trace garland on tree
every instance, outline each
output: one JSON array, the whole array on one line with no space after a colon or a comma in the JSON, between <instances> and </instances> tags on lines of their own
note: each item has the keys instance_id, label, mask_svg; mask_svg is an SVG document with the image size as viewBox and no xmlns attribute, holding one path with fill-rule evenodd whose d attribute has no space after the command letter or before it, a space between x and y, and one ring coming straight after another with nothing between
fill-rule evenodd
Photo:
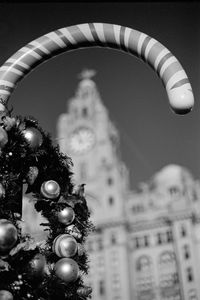
<instances>
[{"instance_id":1,"label":"garland on tree","mask_svg":"<svg viewBox=\"0 0 200 300\"><path fill-rule=\"evenodd\" d=\"M93 227L89 219L89 213L86 201L84 197L84 184L75 190L72 180L72 160L60 152L58 146L54 146L49 134L44 132L36 120L31 117L12 117L10 112L1 112L0 119L0 299L9 300L23 300L27 299L38 300L50 300L61 299L76 300L87 299L91 294L91 288L84 285L82 276L88 272L88 258L83 245L88 234ZM22 232L22 189L25 184L27 185L26 193L32 193L36 210L46 218L47 222L42 224L48 232L48 238L44 242L36 243L30 235Z\"/></svg>"}]
</instances>

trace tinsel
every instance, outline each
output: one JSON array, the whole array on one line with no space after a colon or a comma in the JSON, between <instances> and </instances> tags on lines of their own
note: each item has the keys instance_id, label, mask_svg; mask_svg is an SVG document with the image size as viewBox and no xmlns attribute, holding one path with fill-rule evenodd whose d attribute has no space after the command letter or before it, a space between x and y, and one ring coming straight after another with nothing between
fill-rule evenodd
<instances>
[{"instance_id":1,"label":"tinsel","mask_svg":"<svg viewBox=\"0 0 200 300\"><path fill-rule=\"evenodd\" d=\"M12 293L14 300L23 300L27 299L38 300L52 300L57 299L80 300L84 298L77 293L77 289L84 288L84 284L81 275L75 282L66 284L56 276L52 266L60 259L52 250L53 241L59 234L68 233L67 226L57 221L57 213L68 206L72 207L76 216L73 223L80 232L79 243L84 243L89 232L93 227L89 220L89 212L86 201L84 197L84 185L76 191L72 181L72 173L71 169L73 165L70 158L60 152L58 145L54 145L50 136L39 126L38 121L31 117L24 117L18 116L14 118L9 115L1 119L0 126L6 130L8 135L8 142L0 151L0 185L5 189L0 200L0 219L8 219L15 225L18 231L18 241L14 248L5 256L0 258L0 290L6 290ZM22 188L25 183L27 187L26 193L32 193L34 200L36 210L42 214L48 221L42 224L48 232L48 237L46 241L36 244L32 238L27 234L22 234L21 230L22 198ZM46 256L47 266L47 271L43 279L39 281L30 280L28 264L38 252ZM59 200L44 199L40 192L41 185L47 180L54 180L59 184L61 191ZM39 130L42 135L43 140L41 146L36 149L32 149L26 140L23 134L23 130L30 127L33 127ZM80 270L80 274L86 274L88 271L88 258L86 253L80 256L77 253L73 258L77 263ZM33 165L39 170L33 183L27 180L27 175Z\"/></svg>"}]
</instances>

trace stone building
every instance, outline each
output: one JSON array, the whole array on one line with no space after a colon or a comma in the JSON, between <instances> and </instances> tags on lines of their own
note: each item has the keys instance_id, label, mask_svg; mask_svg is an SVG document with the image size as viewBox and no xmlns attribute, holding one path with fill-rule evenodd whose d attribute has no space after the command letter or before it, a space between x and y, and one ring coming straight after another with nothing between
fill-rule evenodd
<instances>
[{"instance_id":1,"label":"stone building","mask_svg":"<svg viewBox=\"0 0 200 300\"><path fill-rule=\"evenodd\" d=\"M195 181L189 171L179 165L170 165L165 167L151 178L147 183L141 185L137 191L131 191L129 184L129 176L127 168L119 158L118 152L119 142L118 132L109 118L108 112L103 104L95 83L92 78L95 72L87 70L83 73L74 97L68 101L68 111L60 116L57 125L58 139L60 143L61 151L71 156L74 164L74 179L76 184L86 183L86 197L91 213L91 218L97 230L88 239L86 247L90 254L90 272L86 279L93 289L92 300L200 300L200 214L200 189L199 182Z\"/></svg>"}]
</instances>

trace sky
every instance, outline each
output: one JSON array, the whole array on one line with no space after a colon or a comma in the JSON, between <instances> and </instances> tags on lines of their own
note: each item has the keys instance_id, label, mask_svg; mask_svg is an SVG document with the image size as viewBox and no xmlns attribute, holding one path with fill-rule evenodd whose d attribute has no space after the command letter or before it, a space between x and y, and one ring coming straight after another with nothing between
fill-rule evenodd
<instances>
[{"instance_id":1,"label":"sky","mask_svg":"<svg viewBox=\"0 0 200 300\"><path fill-rule=\"evenodd\" d=\"M77 50L62 54L42 64L21 81L10 99L9 104L14 107L13 115L31 115L38 119L41 126L56 139L56 123L60 114L66 111L66 101L74 95L78 82L78 74L85 68L95 69L98 73L94 78L104 103L109 111L110 117L120 132L121 142L121 157L129 169L131 186L135 188L141 182L145 182L156 172L168 164L179 164L189 169L196 180L200 178L200 89L199 84L200 72L200 4L196 2L183 2L116 2L108 3L104 2L92 3L85 2L63 3L0 3L0 65L18 50L29 42L53 30L72 25L90 22L102 22L123 25L144 32L164 44L178 59L186 71L192 85L195 98L195 106L192 112L185 116L179 116L173 113L169 107L166 92L159 77L149 66L133 56L114 50L99 48Z\"/></svg>"}]
</instances>

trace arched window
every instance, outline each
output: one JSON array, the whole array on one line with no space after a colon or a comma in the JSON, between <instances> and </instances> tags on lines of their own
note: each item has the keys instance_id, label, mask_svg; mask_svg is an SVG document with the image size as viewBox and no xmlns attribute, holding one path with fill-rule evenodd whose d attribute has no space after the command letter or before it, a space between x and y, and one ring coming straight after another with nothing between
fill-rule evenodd
<instances>
[{"instance_id":1,"label":"arched window","mask_svg":"<svg viewBox=\"0 0 200 300\"><path fill-rule=\"evenodd\" d=\"M158 259L158 264L159 276L160 284L161 294L163 298L167 297L167 296L169 292L170 291L174 297L179 295L180 293L178 288L178 284L179 280L178 279L177 266L175 254L173 251L165 251L160 254L160 255Z\"/></svg>"},{"instance_id":2,"label":"arched window","mask_svg":"<svg viewBox=\"0 0 200 300\"><path fill-rule=\"evenodd\" d=\"M136 270L140 272L145 272L150 269L151 269L152 263L152 261L150 257L145 255L144 255L142 256L141 256L137 259L136 264Z\"/></svg>"},{"instance_id":3,"label":"arched window","mask_svg":"<svg viewBox=\"0 0 200 300\"><path fill-rule=\"evenodd\" d=\"M151 257L146 255L141 255L136 261L136 287L138 298L144 299L148 299L146 297L149 299L154 299L154 282L153 263Z\"/></svg>"},{"instance_id":4,"label":"arched window","mask_svg":"<svg viewBox=\"0 0 200 300\"><path fill-rule=\"evenodd\" d=\"M188 298L190 300L198 300L195 289L191 289L190 291L189 289Z\"/></svg>"}]
</instances>

